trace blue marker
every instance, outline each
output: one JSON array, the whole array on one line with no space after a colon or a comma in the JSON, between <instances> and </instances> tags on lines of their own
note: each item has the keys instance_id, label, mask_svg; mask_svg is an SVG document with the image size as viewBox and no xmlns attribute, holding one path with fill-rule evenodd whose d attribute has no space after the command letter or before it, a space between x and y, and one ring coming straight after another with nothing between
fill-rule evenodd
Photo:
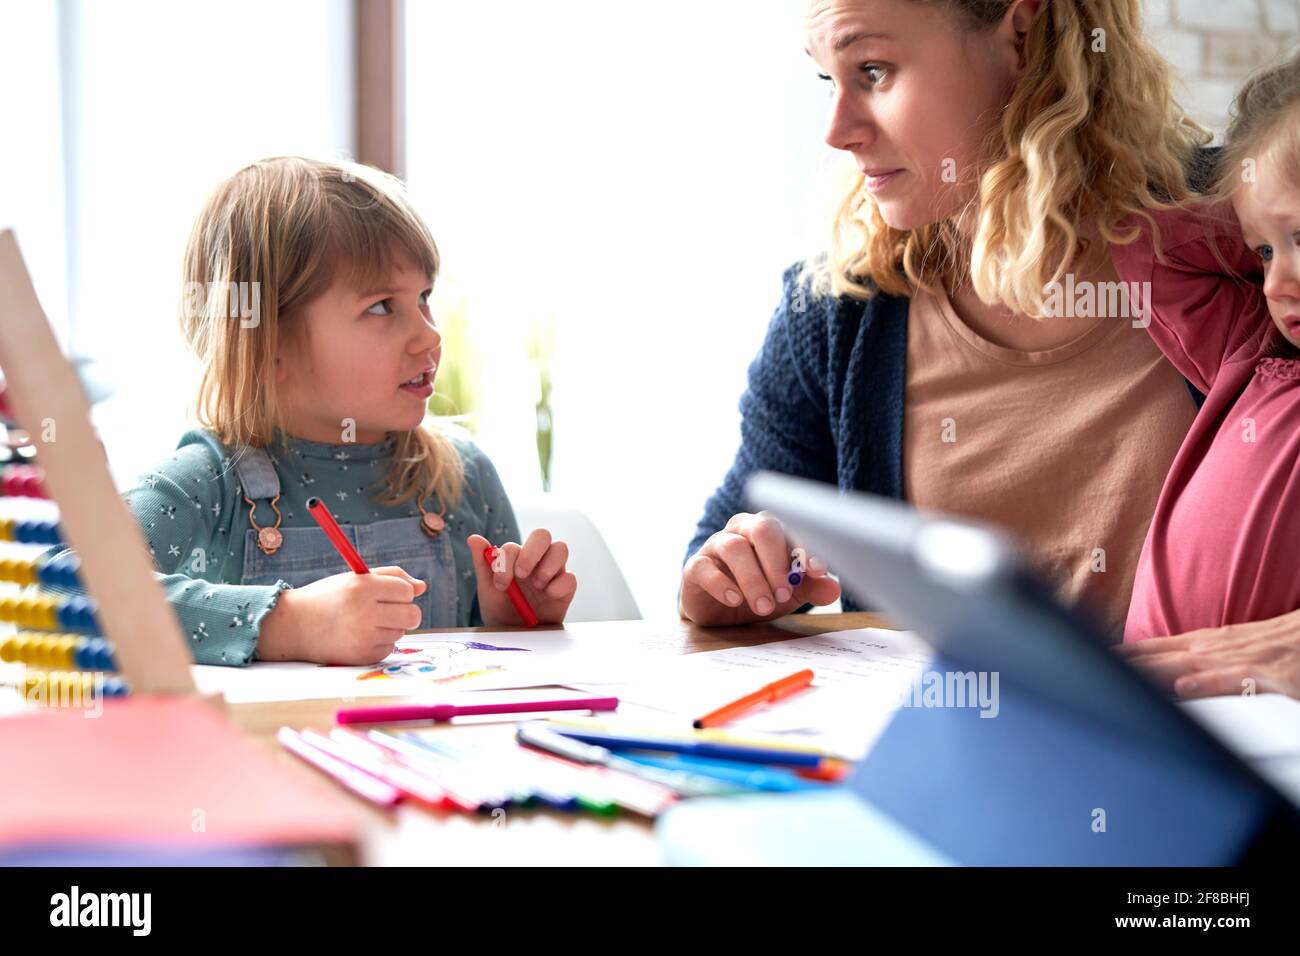
<instances>
[{"instance_id":1,"label":"blue marker","mask_svg":"<svg viewBox=\"0 0 1300 956\"><path fill-rule=\"evenodd\" d=\"M787 770L758 767L751 763L726 760L702 759L697 757L677 755L671 756L654 756L642 753L632 753L624 755L627 760L648 766L697 774L758 791L773 792L791 792L823 789L828 785L814 781L806 780Z\"/></svg>"},{"instance_id":2,"label":"blue marker","mask_svg":"<svg viewBox=\"0 0 1300 956\"><path fill-rule=\"evenodd\" d=\"M563 736L604 747L614 751L641 750L685 754L701 757L752 763L816 768L822 764L823 756L813 752L743 746L701 740L661 739L626 736L582 729L569 726L556 726L549 729Z\"/></svg>"}]
</instances>

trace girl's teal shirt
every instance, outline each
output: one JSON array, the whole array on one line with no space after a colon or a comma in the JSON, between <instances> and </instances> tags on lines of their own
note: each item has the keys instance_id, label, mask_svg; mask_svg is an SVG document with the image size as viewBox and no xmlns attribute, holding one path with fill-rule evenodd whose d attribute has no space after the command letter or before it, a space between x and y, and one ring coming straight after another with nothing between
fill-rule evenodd
<instances>
[{"instance_id":1,"label":"girl's teal shirt","mask_svg":"<svg viewBox=\"0 0 1300 956\"><path fill-rule=\"evenodd\" d=\"M246 584L245 553L252 523L235 463L239 452L223 445L204 429L186 432L172 456L144 475L123 496L144 533L167 599L176 611L186 639L197 663L244 665L255 659L262 620L273 610L288 582ZM395 445L391 438L379 443L333 445L280 436L280 440L265 449L279 479L281 530L318 527L305 505L308 498L320 497L344 529L398 518L418 522L421 513L414 500L395 506L378 504ZM435 497L424 500L425 511L443 514L451 558L431 565L456 579L432 590L455 600L455 626L483 625L467 536L476 532L496 544L521 539L514 512L492 462L471 440L451 437L464 465L465 479L461 501L445 507ZM257 500L253 519L259 527L273 526L277 519L267 500ZM381 553L362 556L376 567L387 563Z\"/></svg>"}]
</instances>

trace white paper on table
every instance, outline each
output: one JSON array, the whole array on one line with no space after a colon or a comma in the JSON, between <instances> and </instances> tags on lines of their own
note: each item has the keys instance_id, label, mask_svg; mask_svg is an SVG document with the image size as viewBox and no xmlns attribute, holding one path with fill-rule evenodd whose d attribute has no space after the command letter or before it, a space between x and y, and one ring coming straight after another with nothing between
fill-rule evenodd
<instances>
[{"instance_id":1,"label":"white paper on table","mask_svg":"<svg viewBox=\"0 0 1300 956\"><path fill-rule=\"evenodd\" d=\"M600 685L601 692L618 696L622 701L660 712L665 727L685 728L694 719L765 684L807 667L816 675L811 688L729 722L726 729L738 732L759 732L792 736L859 760L882 731L934 654L929 646L913 633L872 628L830 633L752 646L697 653L670 660L645 678L619 685ZM597 687L572 684L593 691Z\"/></svg>"},{"instance_id":2,"label":"white paper on table","mask_svg":"<svg viewBox=\"0 0 1300 956\"><path fill-rule=\"evenodd\" d=\"M1253 760L1300 755L1300 701L1285 695L1272 693L1255 695L1232 695L1185 701L1180 705L1230 748L1248 760Z\"/></svg>"},{"instance_id":3,"label":"white paper on table","mask_svg":"<svg viewBox=\"0 0 1300 956\"><path fill-rule=\"evenodd\" d=\"M400 640L394 653L379 664L361 667L327 666L303 662L256 662L245 667L193 665L194 677L200 692L220 692L229 703L242 703L304 699L415 696L438 700L460 691L536 687L581 682L595 686L628 680L645 670L645 654L621 642L605 642L594 636L578 637L563 628L532 631L472 631L460 636L448 633L408 635ZM474 644L523 650L486 650L475 648ZM362 679L363 674L387 674Z\"/></svg>"}]
</instances>

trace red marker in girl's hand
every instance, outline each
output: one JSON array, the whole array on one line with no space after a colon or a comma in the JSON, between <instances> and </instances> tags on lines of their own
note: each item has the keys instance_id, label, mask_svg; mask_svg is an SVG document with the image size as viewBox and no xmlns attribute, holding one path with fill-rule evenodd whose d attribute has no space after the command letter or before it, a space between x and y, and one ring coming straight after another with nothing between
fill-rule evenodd
<instances>
[{"instance_id":1,"label":"red marker in girl's hand","mask_svg":"<svg viewBox=\"0 0 1300 956\"><path fill-rule=\"evenodd\" d=\"M533 627L538 624L538 618L524 596L517 581L513 580L507 586L506 593L526 626ZM504 553L500 552L495 546L489 545L483 552L484 561L490 565L494 575L508 571Z\"/></svg>"},{"instance_id":2,"label":"red marker in girl's hand","mask_svg":"<svg viewBox=\"0 0 1300 956\"><path fill-rule=\"evenodd\" d=\"M497 548L480 535L470 535L467 540L474 563L481 612L486 625L515 625L521 621L529 627L542 623L562 623L576 591L576 577L565 569L569 551L563 542L552 542L549 532L539 528L529 535L524 545L511 542Z\"/></svg>"},{"instance_id":3,"label":"red marker in girl's hand","mask_svg":"<svg viewBox=\"0 0 1300 956\"><path fill-rule=\"evenodd\" d=\"M369 573L369 569L354 548L320 498L313 496L307 500L306 506L313 517L340 554L355 573L362 574Z\"/></svg>"}]
</instances>

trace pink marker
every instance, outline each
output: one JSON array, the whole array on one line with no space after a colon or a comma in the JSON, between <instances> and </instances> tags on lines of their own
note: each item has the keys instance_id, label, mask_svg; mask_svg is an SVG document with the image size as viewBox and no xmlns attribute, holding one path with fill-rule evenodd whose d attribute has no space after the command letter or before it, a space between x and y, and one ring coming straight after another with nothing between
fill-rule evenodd
<instances>
[{"instance_id":1,"label":"pink marker","mask_svg":"<svg viewBox=\"0 0 1300 956\"><path fill-rule=\"evenodd\" d=\"M299 733L288 727L281 727L277 735L278 742L288 750L334 779L353 793L383 807L392 807L401 802L403 795L397 788L326 751L322 750L303 739Z\"/></svg>"},{"instance_id":2,"label":"pink marker","mask_svg":"<svg viewBox=\"0 0 1300 956\"><path fill-rule=\"evenodd\" d=\"M336 721L340 724L367 723L383 723L420 720L447 721L457 716L461 716L579 710L606 711L616 710L619 702L618 697L590 697L584 698L463 705L449 704L377 706L345 709L337 712Z\"/></svg>"}]
</instances>

